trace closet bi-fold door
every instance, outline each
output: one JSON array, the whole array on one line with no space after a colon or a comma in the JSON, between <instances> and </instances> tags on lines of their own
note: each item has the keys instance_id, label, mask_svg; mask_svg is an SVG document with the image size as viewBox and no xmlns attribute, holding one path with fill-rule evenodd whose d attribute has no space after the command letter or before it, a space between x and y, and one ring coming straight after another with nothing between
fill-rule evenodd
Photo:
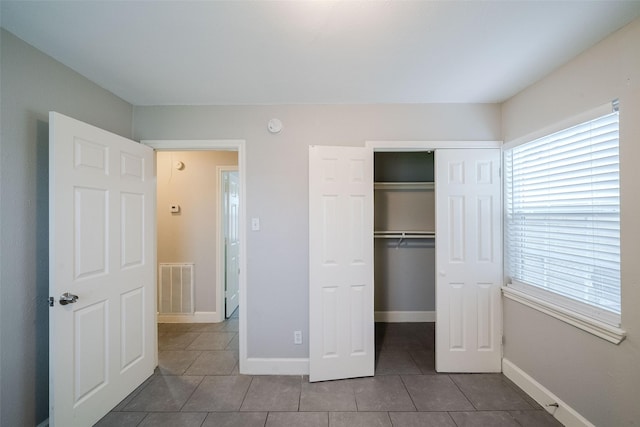
<instances>
[{"instance_id":1,"label":"closet bi-fold door","mask_svg":"<svg viewBox=\"0 0 640 427\"><path fill-rule=\"evenodd\" d=\"M501 240L501 214L500 151L496 149L442 149L436 151L436 309L436 371L441 372L501 372L501 298L500 294L502 269Z\"/></svg>"},{"instance_id":2,"label":"closet bi-fold door","mask_svg":"<svg viewBox=\"0 0 640 427\"><path fill-rule=\"evenodd\" d=\"M373 375L375 359L374 345L373 270L373 149L360 147L343 147L311 146L309 153L309 230L309 258L310 262L309 307L310 316L309 335L309 378L311 382Z\"/></svg>"}]
</instances>

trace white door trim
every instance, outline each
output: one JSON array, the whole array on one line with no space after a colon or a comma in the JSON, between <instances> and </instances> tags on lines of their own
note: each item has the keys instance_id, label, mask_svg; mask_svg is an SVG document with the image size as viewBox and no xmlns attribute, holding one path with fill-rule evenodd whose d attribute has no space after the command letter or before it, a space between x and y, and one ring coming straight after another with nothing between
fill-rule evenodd
<instances>
[{"instance_id":1,"label":"white door trim","mask_svg":"<svg viewBox=\"0 0 640 427\"><path fill-rule=\"evenodd\" d=\"M414 141L392 140L385 141L377 140L369 140L364 142L366 147L371 147L374 152L400 152L421 151L433 149L446 148L452 149L455 148L459 149L470 148L502 148L503 141L467 141L463 140L453 141Z\"/></svg>"},{"instance_id":2,"label":"white door trim","mask_svg":"<svg viewBox=\"0 0 640 427\"><path fill-rule=\"evenodd\" d=\"M238 168L240 180L240 231L240 271L239 284L241 309L239 313L239 371L244 374L247 369L247 309L247 287L246 274L247 270L246 261L246 235L246 165L246 141L239 139L227 139L223 140L142 140L141 143L149 146L158 151L198 151L217 150L238 151ZM218 302L216 310L220 313L220 306ZM220 301L220 293L217 300Z\"/></svg>"}]
</instances>

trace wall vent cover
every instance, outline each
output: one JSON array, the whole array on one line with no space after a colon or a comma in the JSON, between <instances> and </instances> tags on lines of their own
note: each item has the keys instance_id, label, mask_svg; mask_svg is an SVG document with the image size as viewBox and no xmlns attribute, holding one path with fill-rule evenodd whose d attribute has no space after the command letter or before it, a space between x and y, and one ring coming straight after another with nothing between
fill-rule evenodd
<instances>
[{"instance_id":1,"label":"wall vent cover","mask_svg":"<svg viewBox=\"0 0 640 427\"><path fill-rule=\"evenodd\" d=\"M161 263L159 266L159 281L158 310L159 314L194 314L194 263Z\"/></svg>"}]
</instances>

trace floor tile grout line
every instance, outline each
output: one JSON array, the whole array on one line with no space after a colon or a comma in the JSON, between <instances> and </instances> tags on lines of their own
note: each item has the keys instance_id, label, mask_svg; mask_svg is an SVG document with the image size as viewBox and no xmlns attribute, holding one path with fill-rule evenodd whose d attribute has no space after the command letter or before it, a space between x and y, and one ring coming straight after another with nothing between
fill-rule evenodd
<instances>
[{"instance_id":1,"label":"floor tile grout line","mask_svg":"<svg viewBox=\"0 0 640 427\"><path fill-rule=\"evenodd\" d=\"M386 411L387 418L389 421L390 426L393 427L393 423L390 416L390 411Z\"/></svg>"},{"instance_id":2,"label":"floor tile grout line","mask_svg":"<svg viewBox=\"0 0 640 427\"><path fill-rule=\"evenodd\" d=\"M473 403L473 402L462 389L460 386L451 375L452 374L446 374L449 378L458 389L464 397L471 405L474 409L475 411L479 411L478 407Z\"/></svg>"},{"instance_id":3,"label":"floor tile grout line","mask_svg":"<svg viewBox=\"0 0 640 427\"><path fill-rule=\"evenodd\" d=\"M185 369L182 374L179 375L181 376L186 375L186 374L193 364L202 356L203 352L204 351L198 350L183 350L186 351L191 351L200 353L191 361L191 363Z\"/></svg>"},{"instance_id":4,"label":"floor tile grout line","mask_svg":"<svg viewBox=\"0 0 640 427\"><path fill-rule=\"evenodd\" d=\"M140 420L136 425L136 427L141 425L144 420L149 416L149 412L148 411L142 419L140 419Z\"/></svg>"},{"instance_id":5,"label":"floor tile grout line","mask_svg":"<svg viewBox=\"0 0 640 427\"><path fill-rule=\"evenodd\" d=\"M533 401L537 404L537 402L523 390L510 380L506 377L501 380L505 384L515 392L530 406L532 410L539 410L530 402ZM541 404L542 409L545 410L544 409Z\"/></svg>"},{"instance_id":6,"label":"floor tile grout line","mask_svg":"<svg viewBox=\"0 0 640 427\"><path fill-rule=\"evenodd\" d=\"M238 408L236 412L241 412L242 407L244 404L248 393L251 388L251 386L255 377L256 376L250 376L250 381L248 386L247 389L246 389L239 407ZM242 374L238 374L239 377ZM266 420L265 418L265 422L266 424Z\"/></svg>"},{"instance_id":7,"label":"floor tile grout line","mask_svg":"<svg viewBox=\"0 0 640 427\"><path fill-rule=\"evenodd\" d=\"M411 359L417 368L421 375L423 375L425 374L423 370L418 364L415 357L413 356L412 351L407 351L408 354Z\"/></svg>"},{"instance_id":8,"label":"floor tile grout line","mask_svg":"<svg viewBox=\"0 0 640 427\"><path fill-rule=\"evenodd\" d=\"M409 390L406 384L402 375L399 375L400 379L401 382L405 390L409 396L416 412L420 412L418 409L414 399Z\"/></svg>"},{"instance_id":9,"label":"floor tile grout line","mask_svg":"<svg viewBox=\"0 0 640 427\"><path fill-rule=\"evenodd\" d=\"M459 412L457 411L447 411L448 416L449 416L453 423L456 427L461 427L455 420L453 416L452 417L451 412Z\"/></svg>"},{"instance_id":10,"label":"floor tile grout line","mask_svg":"<svg viewBox=\"0 0 640 427\"><path fill-rule=\"evenodd\" d=\"M191 398L195 392L202 383L205 380L203 379L207 376L202 376L200 380L196 386L192 391L187 398L180 407L178 411L176 412L183 412L182 410L186 404Z\"/></svg>"},{"instance_id":11,"label":"floor tile grout line","mask_svg":"<svg viewBox=\"0 0 640 427\"><path fill-rule=\"evenodd\" d=\"M301 404L302 388L302 384L304 376L302 374L300 377L300 386L298 395L298 399L297 412L300 412Z\"/></svg>"}]
</instances>

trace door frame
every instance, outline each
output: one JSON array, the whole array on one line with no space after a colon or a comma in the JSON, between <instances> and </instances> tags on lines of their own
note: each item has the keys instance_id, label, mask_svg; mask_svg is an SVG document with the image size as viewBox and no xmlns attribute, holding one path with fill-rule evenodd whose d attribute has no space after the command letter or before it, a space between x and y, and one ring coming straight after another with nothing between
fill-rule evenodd
<instances>
[{"instance_id":1,"label":"door frame","mask_svg":"<svg viewBox=\"0 0 640 427\"><path fill-rule=\"evenodd\" d=\"M503 142L498 140L479 141L471 140L462 140L442 141L438 140L430 141L431 140L419 141L391 140L367 140L364 147L371 147L374 152L402 152L423 151L441 149L475 149L502 148Z\"/></svg>"},{"instance_id":2,"label":"door frame","mask_svg":"<svg viewBox=\"0 0 640 427\"><path fill-rule=\"evenodd\" d=\"M224 172L228 172L239 171L239 167L236 165L232 166L216 166L217 189L218 193L217 201L216 222L216 249L217 253L216 262L216 310L220 315L220 321L224 321L226 316L225 303L226 298L225 285L225 276L226 270L224 228L226 227L224 207L224 197L226 196L223 177Z\"/></svg>"},{"instance_id":3,"label":"door frame","mask_svg":"<svg viewBox=\"0 0 640 427\"><path fill-rule=\"evenodd\" d=\"M246 240L247 236L246 217L246 141L242 139L223 139L219 140L141 140L141 143L151 147L157 151L236 151L238 155L238 170L240 182L240 197L239 226L240 248L239 254L240 258L240 266L239 289L240 295L239 304L242 308L247 307L247 289ZM239 373L245 373L247 364L247 309L241 309L239 315ZM217 302L216 309L218 314L221 305ZM217 299L220 300L220 294L217 294ZM224 312L221 317L224 319Z\"/></svg>"},{"instance_id":4,"label":"door frame","mask_svg":"<svg viewBox=\"0 0 640 427\"><path fill-rule=\"evenodd\" d=\"M483 141L475 140L457 140L447 141L437 140L431 141L427 140L421 141L393 140L366 140L364 146L372 148L373 152L409 152L436 151L439 149L501 149L503 145L503 141L495 140ZM437 317L438 306L437 307L437 297L435 311ZM437 163L437 152L434 159ZM437 214L435 218L437 230Z\"/></svg>"}]
</instances>

